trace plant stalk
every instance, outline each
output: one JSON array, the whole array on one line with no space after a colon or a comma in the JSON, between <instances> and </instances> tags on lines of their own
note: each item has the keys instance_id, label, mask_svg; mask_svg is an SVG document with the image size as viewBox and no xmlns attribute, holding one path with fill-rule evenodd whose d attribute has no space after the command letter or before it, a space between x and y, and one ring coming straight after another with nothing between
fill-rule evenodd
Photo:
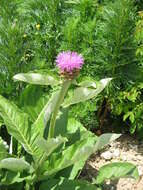
<instances>
[{"instance_id":1,"label":"plant stalk","mask_svg":"<svg viewBox=\"0 0 143 190\"><path fill-rule=\"evenodd\" d=\"M72 80L68 80L68 79L64 81L63 82L63 83L58 97L56 105L51 118L49 130L49 134L48 138L52 138L54 137L55 127L57 115L60 107L62 103L67 92L69 87L71 84Z\"/></svg>"}]
</instances>

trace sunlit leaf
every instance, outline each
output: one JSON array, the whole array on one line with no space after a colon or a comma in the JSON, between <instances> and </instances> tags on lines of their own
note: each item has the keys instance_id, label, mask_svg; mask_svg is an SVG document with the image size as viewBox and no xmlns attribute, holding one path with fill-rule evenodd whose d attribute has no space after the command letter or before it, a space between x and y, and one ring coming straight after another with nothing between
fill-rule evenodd
<instances>
[{"instance_id":1,"label":"sunlit leaf","mask_svg":"<svg viewBox=\"0 0 143 190\"><path fill-rule=\"evenodd\" d=\"M45 107L44 114L44 125L46 126L47 123L50 118L51 115L54 110L57 103L57 101L60 91L59 90L57 91L54 93L53 93L51 98Z\"/></svg>"},{"instance_id":2,"label":"sunlit leaf","mask_svg":"<svg viewBox=\"0 0 143 190\"><path fill-rule=\"evenodd\" d=\"M94 151L100 150L101 149L106 145L115 140L121 136L121 134L110 133L106 133L104 134L99 137L98 138L96 144L94 148Z\"/></svg>"},{"instance_id":3,"label":"sunlit leaf","mask_svg":"<svg viewBox=\"0 0 143 190\"><path fill-rule=\"evenodd\" d=\"M104 182L107 179L112 179L127 178L127 177L130 178L139 179L139 175L137 167L133 164L124 162L115 162L117 163L112 163L105 165L99 169L99 172L95 181L96 184L100 184Z\"/></svg>"},{"instance_id":4,"label":"sunlit leaf","mask_svg":"<svg viewBox=\"0 0 143 190\"><path fill-rule=\"evenodd\" d=\"M65 107L70 105L75 104L77 103L86 101L92 98L95 98L109 83L112 79L110 78L105 78L107 79L102 79L100 82L99 81L97 86L96 89L92 88L84 87L79 87L74 90L74 91L69 94L69 98L65 100L65 103L64 101L63 106L65 106Z\"/></svg>"},{"instance_id":5,"label":"sunlit leaf","mask_svg":"<svg viewBox=\"0 0 143 190\"><path fill-rule=\"evenodd\" d=\"M78 141L72 145L68 147L61 153L55 154L51 156L49 162L47 164L46 169L47 171L43 174L46 176L51 175L59 171L76 163L79 162L79 159L80 157L80 161L85 161L93 152L96 140L94 137L91 137L86 139Z\"/></svg>"},{"instance_id":6,"label":"sunlit leaf","mask_svg":"<svg viewBox=\"0 0 143 190\"><path fill-rule=\"evenodd\" d=\"M31 128L31 123L30 123L28 115L20 110L16 105L10 102L6 99L4 97L0 96L0 114L3 119L9 133L10 134L17 140L18 140L29 154L34 155L38 154L37 151L38 151L38 147L35 144L35 142L39 133L40 132L33 128Z\"/></svg>"},{"instance_id":7,"label":"sunlit leaf","mask_svg":"<svg viewBox=\"0 0 143 190\"><path fill-rule=\"evenodd\" d=\"M51 138L48 140L42 139L44 138L39 138L36 143L39 148L43 151L43 155L41 157L40 164L47 159L48 156L60 145L65 142L66 142L67 139L62 137L58 137L56 138Z\"/></svg>"},{"instance_id":8,"label":"sunlit leaf","mask_svg":"<svg viewBox=\"0 0 143 190\"><path fill-rule=\"evenodd\" d=\"M41 185L39 190L46 190L44 189L49 190L102 190L94 185L88 183L84 181L73 180L61 179L50 179L52 180L48 180L47 182L42 183L42 185Z\"/></svg>"},{"instance_id":9,"label":"sunlit leaf","mask_svg":"<svg viewBox=\"0 0 143 190\"><path fill-rule=\"evenodd\" d=\"M29 163L24 160L24 159L11 158L7 158L0 161L0 169L5 169L10 170L16 172L25 170L29 170L30 168L30 167Z\"/></svg>"},{"instance_id":10,"label":"sunlit leaf","mask_svg":"<svg viewBox=\"0 0 143 190\"><path fill-rule=\"evenodd\" d=\"M51 86L59 84L59 81L55 79L56 78L47 74L33 73L20 73L18 74L17 74L12 78L16 81L21 81L26 82L31 84L44 85L51 85Z\"/></svg>"},{"instance_id":11,"label":"sunlit leaf","mask_svg":"<svg viewBox=\"0 0 143 190\"><path fill-rule=\"evenodd\" d=\"M43 92L43 88L41 86L33 85L27 85L25 89L22 92L20 96L20 106L24 111L25 112L30 116L32 122L36 122L35 121L38 117L41 111L45 106L47 103L49 99L49 95L46 95L48 94Z\"/></svg>"},{"instance_id":12,"label":"sunlit leaf","mask_svg":"<svg viewBox=\"0 0 143 190\"><path fill-rule=\"evenodd\" d=\"M40 135L43 136L45 129L46 131L47 124L50 119L50 118L55 106L56 99L59 93L59 91L56 91L56 92L52 94L52 96L44 106L42 109L39 113L39 114L36 119L32 125L33 130L36 129L34 130L39 131Z\"/></svg>"},{"instance_id":13,"label":"sunlit leaf","mask_svg":"<svg viewBox=\"0 0 143 190\"><path fill-rule=\"evenodd\" d=\"M95 141L94 140L93 146L95 143L96 140L97 142L98 137L97 137L92 133L85 128L84 128L82 124L74 119L75 118L70 118L68 121L67 131L68 137L68 143L67 141L66 145L69 146L75 143L80 140L87 139L88 139L92 141L93 137ZM59 172L56 176L58 177L63 176L61 177L65 177L69 179L75 179L75 178L78 174L80 170L84 167L86 161L86 157L82 159L81 159L73 165L66 168ZM93 149L94 151L94 148Z\"/></svg>"},{"instance_id":14,"label":"sunlit leaf","mask_svg":"<svg viewBox=\"0 0 143 190\"><path fill-rule=\"evenodd\" d=\"M80 86L85 87L89 87L96 88L97 87L97 83L93 81L89 80L86 80L81 82L77 85Z\"/></svg>"}]
</instances>

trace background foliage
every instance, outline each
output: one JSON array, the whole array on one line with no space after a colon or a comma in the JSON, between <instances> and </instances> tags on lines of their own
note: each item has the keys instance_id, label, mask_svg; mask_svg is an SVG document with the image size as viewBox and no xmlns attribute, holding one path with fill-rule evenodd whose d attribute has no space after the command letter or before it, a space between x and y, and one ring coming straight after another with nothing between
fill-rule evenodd
<instances>
[{"instance_id":1,"label":"background foliage","mask_svg":"<svg viewBox=\"0 0 143 190\"><path fill-rule=\"evenodd\" d=\"M77 51L83 55L85 59L85 64L78 81L84 78L91 78L95 80L106 77L113 77L114 79L111 84L104 92L104 98L102 95L96 100L88 101L84 107L82 103L73 107L70 113L71 115L76 115L76 118L84 124L87 128L98 129L102 130L106 124L108 130L112 120L112 129L121 128L121 125L126 126L128 130L132 133L139 131L143 128L142 123L142 72L143 50L142 46L143 42L143 12L142 14L143 5L141 1L125 0L73 0L69 1L63 0L44 1L36 0L25 0L7 0L9 1L1 0L0 5L3 9L0 13L0 75L1 79L0 88L0 93L6 97L13 100L20 105L18 98L24 87L24 84L12 83L12 75L21 72L25 72L33 70L40 70L47 69L48 71L52 69L55 73L54 60L59 51L68 50ZM43 89L47 91L52 90L49 88Z\"/></svg>"}]
</instances>

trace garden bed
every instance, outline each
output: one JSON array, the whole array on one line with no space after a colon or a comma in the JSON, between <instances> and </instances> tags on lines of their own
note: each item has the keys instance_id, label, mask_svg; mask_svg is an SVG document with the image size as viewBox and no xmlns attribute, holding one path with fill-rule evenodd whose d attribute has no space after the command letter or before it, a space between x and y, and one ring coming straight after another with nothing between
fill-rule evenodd
<instances>
[{"instance_id":1,"label":"garden bed","mask_svg":"<svg viewBox=\"0 0 143 190\"><path fill-rule=\"evenodd\" d=\"M120 179L119 181L113 180L115 181L110 181L108 180L105 185L105 190L143 190L143 142L135 139L127 135L123 135L117 140L113 142L104 149L103 151L93 155L90 158L87 162L81 174L81 178L84 179L91 181L97 174L97 172L99 168L108 163L113 162L124 161L129 162L135 164L138 168L140 176L140 180L138 181L135 180L130 178L131 179Z\"/></svg>"}]
</instances>

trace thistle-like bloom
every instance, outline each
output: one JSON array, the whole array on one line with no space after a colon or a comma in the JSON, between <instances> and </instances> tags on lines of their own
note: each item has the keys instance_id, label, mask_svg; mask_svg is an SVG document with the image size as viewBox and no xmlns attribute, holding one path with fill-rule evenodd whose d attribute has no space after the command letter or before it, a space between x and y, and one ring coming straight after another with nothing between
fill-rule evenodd
<instances>
[{"instance_id":1,"label":"thistle-like bloom","mask_svg":"<svg viewBox=\"0 0 143 190\"><path fill-rule=\"evenodd\" d=\"M79 54L75 52L68 51L66 52L62 52L57 56L56 63L61 73L62 74L67 78L74 78L78 73L84 63L83 57Z\"/></svg>"}]
</instances>

